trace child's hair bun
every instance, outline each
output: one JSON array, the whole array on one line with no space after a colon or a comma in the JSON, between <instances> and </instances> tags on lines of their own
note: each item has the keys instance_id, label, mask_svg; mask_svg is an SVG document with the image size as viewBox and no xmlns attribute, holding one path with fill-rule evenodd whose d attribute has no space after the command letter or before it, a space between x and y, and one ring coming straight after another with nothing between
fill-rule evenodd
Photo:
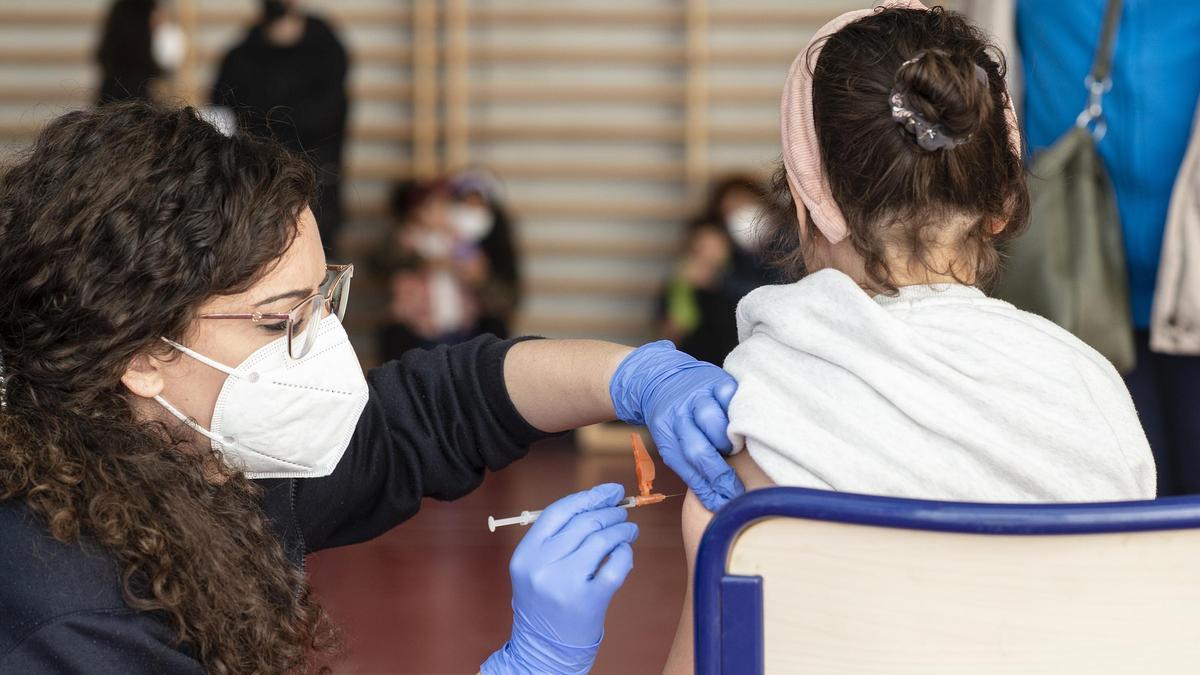
<instances>
[{"instance_id":1,"label":"child's hair bun","mask_svg":"<svg viewBox=\"0 0 1200 675\"><path fill-rule=\"evenodd\" d=\"M939 125L944 132L957 139L966 139L982 129L992 114L994 105L986 72L969 56L936 49L930 49L921 52L903 63L896 73L896 91L904 92L907 107L931 124Z\"/></svg>"}]
</instances>

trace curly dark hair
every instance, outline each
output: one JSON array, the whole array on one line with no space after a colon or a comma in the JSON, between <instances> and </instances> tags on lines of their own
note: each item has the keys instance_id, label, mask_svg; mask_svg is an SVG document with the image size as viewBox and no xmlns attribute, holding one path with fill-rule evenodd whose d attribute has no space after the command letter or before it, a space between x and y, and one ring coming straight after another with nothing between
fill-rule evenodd
<instances>
[{"instance_id":1,"label":"curly dark hair","mask_svg":"<svg viewBox=\"0 0 1200 675\"><path fill-rule=\"evenodd\" d=\"M63 542L90 541L103 547L123 567L122 590L132 609L160 613L211 673L269 673L308 668L314 652L331 650L337 639L298 569L289 564L260 505L261 488L225 466L216 450L197 448L180 426L139 418L120 379L136 354L166 354L160 336L181 340L200 305L213 296L242 292L254 284L289 247L316 185L308 165L273 143L244 136L225 137L190 108L170 109L143 103L121 103L94 110L70 112L50 122L30 149L0 176L0 348L7 371L7 408L0 416L0 500L19 499Z\"/></svg>"},{"instance_id":2,"label":"curly dark hair","mask_svg":"<svg viewBox=\"0 0 1200 675\"><path fill-rule=\"evenodd\" d=\"M1004 55L962 16L935 6L930 11L887 7L849 24L825 39L815 64L807 64L813 74L813 113L822 163L833 196L846 220L852 245L864 259L871 282L884 290L895 291L888 250L902 245L915 262L934 272L988 288L1001 268L997 246L1023 233L1029 221L1029 199L1022 158L1009 144L1009 128L1004 112L1007 97ZM775 172L769 199L778 238L772 244L789 276L800 277L804 271L794 205L782 166ZM914 136L891 118L889 96L894 86L905 90L909 106L953 136L968 140L957 147L931 151L920 148ZM972 217L957 241L961 256L946 269L937 269L931 257L934 247L946 245L947 219L962 215ZM986 73L986 82L977 78L976 65ZM993 231L993 223L1004 223L998 232Z\"/></svg>"}]
</instances>

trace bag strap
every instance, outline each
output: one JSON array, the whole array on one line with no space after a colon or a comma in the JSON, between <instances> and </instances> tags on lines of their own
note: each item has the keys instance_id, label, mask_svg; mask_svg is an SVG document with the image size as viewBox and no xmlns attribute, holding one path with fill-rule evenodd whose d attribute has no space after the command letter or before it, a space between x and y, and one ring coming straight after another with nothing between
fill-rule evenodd
<instances>
[{"instance_id":1,"label":"bag strap","mask_svg":"<svg viewBox=\"0 0 1200 675\"><path fill-rule=\"evenodd\" d=\"M1123 0L1108 0L1105 11L1099 40L1090 72L1091 78L1097 82L1102 82L1108 79L1111 69L1113 48L1122 10Z\"/></svg>"},{"instance_id":2,"label":"bag strap","mask_svg":"<svg viewBox=\"0 0 1200 675\"><path fill-rule=\"evenodd\" d=\"M1103 116L1102 97L1111 89L1112 83L1110 78L1113 50L1123 4L1123 0L1108 0L1103 19L1101 31L1092 65L1084 83L1089 93L1087 103L1076 119L1076 126L1085 129L1094 122L1091 132L1097 143L1106 135L1107 125Z\"/></svg>"}]
</instances>

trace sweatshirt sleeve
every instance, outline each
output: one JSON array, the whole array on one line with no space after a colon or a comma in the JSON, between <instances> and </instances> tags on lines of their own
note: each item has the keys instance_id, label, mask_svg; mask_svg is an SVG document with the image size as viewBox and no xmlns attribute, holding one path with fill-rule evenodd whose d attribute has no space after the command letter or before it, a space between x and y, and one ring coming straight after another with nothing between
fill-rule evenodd
<instances>
[{"instance_id":1,"label":"sweatshirt sleeve","mask_svg":"<svg viewBox=\"0 0 1200 675\"><path fill-rule=\"evenodd\" d=\"M422 497L450 500L466 495L481 483L486 470L495 471L524 456L530 443L551 436L530 426L517 411L508 394L503 371L506 353L518 340L503 341L491 336L482 336L456 346L413 351L368 373L369 399L350 444L334 473L324 478L296 480L294 512L309 552L364 541L379 535L417 513Z\"/></svg>"}]
</instances>

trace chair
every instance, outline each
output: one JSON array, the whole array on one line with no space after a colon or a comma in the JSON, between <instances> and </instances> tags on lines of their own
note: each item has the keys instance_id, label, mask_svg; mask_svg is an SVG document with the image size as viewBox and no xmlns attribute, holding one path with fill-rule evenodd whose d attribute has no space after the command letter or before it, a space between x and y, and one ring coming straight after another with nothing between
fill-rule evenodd
<instances>
[{"instance_id":1,"label":"chair","mask_svg":"<svg viewBox=\"0 0 1200 675\"><path fill-rule=\"evenodd\" d=\"M699 675L767 673L861 675L1127 674L1200 672L1200 498L1183 497L1141 502L1039 505L957 503L888 498L794 488L771 488L747 493L720 510L703 535L697 559L694 599L696 670Z\"/></svg>"}]
</instances>

